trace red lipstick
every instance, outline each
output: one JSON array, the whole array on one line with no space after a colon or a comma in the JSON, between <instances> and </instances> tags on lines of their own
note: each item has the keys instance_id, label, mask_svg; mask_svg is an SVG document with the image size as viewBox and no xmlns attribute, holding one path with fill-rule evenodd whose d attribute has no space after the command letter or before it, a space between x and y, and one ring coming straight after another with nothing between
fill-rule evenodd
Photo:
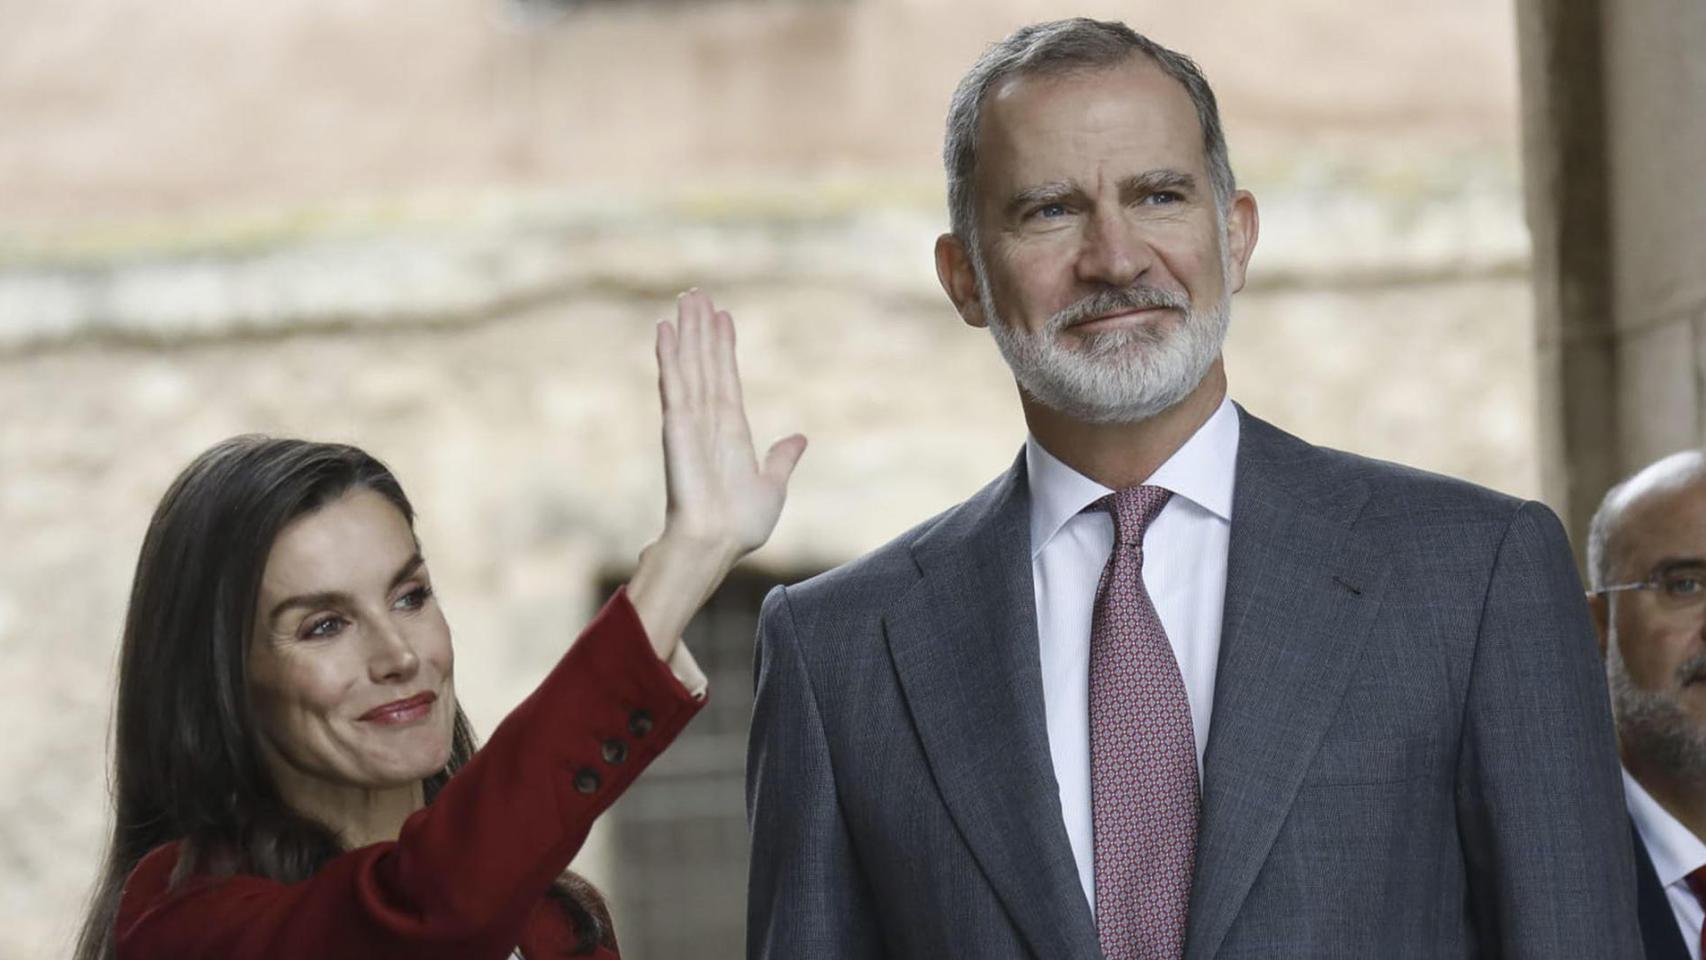
<instances>
[{"instance_id":1,"label":"red lipstick","mask_svg":"<svg viewBox=\"0 0 1706 960\"><path fill-rule=\"evenodd\" d=\"M361 715L357 720L385 725L398 725L410 723L422 719L430 712L432 705L437 699L436 694L429 691L384 704Z\"/></svg>"}]
</instances>

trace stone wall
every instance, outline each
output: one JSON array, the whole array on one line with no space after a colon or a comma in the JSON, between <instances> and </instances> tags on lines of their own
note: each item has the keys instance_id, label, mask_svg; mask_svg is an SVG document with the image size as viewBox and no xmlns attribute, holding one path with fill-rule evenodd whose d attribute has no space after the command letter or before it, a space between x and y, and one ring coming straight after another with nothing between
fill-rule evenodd
<instances>
[{"instance_id":1,"label":"stone wall","mask_svg":"<svg viewBox=\"0 0 1706 960\"><path fill-rule=\"evenodd\" d=\"M1290 166L1299 158L1393 156L1412 168L1479 151L1514 158L1516 98L1512 12L1474 0L1384 0L1376 17L1354 0L1231 0L1193 7L1166 0L1087 0L1064 7L1046 0L557 0L451 0L403 7L378 0L301 0L283 5L180 0L168 12L144 0L66 0L48 7L22 0L0 0L0 238L37 249L52 238L86 249L161 242L187 219L212 232L243 236L277 223L299 231L336 218L338 203L369 201L370 212L383 218L395 197L451 196L501 183L659 193L687 184L843 180L909 183L934 200L942 118L956 78L985 45L1025 22L1070 14L1117 17L1197 57L1220 92L1240 171Z\"/></svg>"},{"instance_id":2,"label":"stone wall","mask_svg":"<svg viewBox=\"0 0 1706 960\"><path fill-rule=\"evenodd\" d=\"M1645 465L1676 450L1706 445L1706 276L1698 267L1706 241L1706 183L1698 174L1706 160L1706 124L1697 106L1706 96L1706 76L1697 53L1706 42L1706 8L1685 1L1637 4L1521 0L1520 10L1528 212L1533 235L1543 419L1541 432L1546 496L1580 538L1606 488Z\"/></svg>"}]
</instances>

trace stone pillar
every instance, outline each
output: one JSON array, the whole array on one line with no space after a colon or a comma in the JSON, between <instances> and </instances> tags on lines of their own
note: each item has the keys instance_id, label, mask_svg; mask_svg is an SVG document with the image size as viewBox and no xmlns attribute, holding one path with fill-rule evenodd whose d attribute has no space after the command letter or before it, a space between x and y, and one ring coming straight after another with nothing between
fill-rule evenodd
<instances>
[{"instance_id":1,"label":"stone pillar","mask_svg":"<svg viewBox=\"0 0 1706 960\"><path fill-rule=\"evenodd\" d=\"M1623 475L1669 452L1706 443L1706 108L1706 6L1695 0L1517 0L1524 105L1525 175L1536 289L1544 495L1564 518L1579 546L1584 541L1587 522L1605 489Z\"/></svg>"}]
</instances>

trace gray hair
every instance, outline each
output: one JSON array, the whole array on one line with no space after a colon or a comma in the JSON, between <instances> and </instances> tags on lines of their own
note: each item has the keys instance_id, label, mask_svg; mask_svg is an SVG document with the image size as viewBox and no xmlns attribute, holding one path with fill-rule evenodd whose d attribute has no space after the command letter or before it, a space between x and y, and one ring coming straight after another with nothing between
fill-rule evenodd
<instances>
[{"instance_id":1,"label":"gray hair","mask_svg":"<svg viewBox=\"0 0 1706 960\"><path fill-rule=\"evenodd\" d=\"M1618 503L1630 482L1626 479L1608 490L1593 514L1588 527L1586 550L1586 564L1590 592L1598 592L1607 585L1610 573L1609 568L1608 543L1614 520L1620 512Z\"/></svg>"},{"instance_id":2,"label":"gray hair","mask_svg":"<svg viewBox=\"0 0 1706 960\"><path fill-rule=\"evenodd\" d=\"M1194 104L1202 133L1206 163L1218 211L1226 211L1236 186L1213 92L1196 64L1188 57L1158 44L1117 21L1100 21L1081 17L1024 26L987 50L962 78L950 101L944 147L951 231L976 254L975 213L971 187L977 161L976 144L983 102L991 90L1010 77L1047 76L1118 65L1137 55L1146 56L1170 77L1182 85Z\"/></svg>"},{"instance_id":3,"label":"gray hair","mask_svg":"<svg viewBox=\"0 0 1706 960\"><path fill-rule=\"evenodd\" d=\"M1605 494L1590 521L1587 537L1586 560L1590 592L1597 592L1607 587L1611 574L1610 541L1623 512L1630 502L1658 489L1670 488L1691 482L1699 482L1706 474L1706 450L1690 449L1674 453L1651 463L1612 487Z\"/></svg>"}]
</instances>

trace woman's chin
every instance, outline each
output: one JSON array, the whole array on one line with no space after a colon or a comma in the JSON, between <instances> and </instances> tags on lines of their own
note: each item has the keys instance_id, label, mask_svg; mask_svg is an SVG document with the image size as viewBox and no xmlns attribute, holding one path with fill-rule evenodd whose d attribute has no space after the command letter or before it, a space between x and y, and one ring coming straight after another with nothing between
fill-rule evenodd
<instances>
[{"instance_id":1,"label":"woman's chin","mask_svg":"<svg viewBox=\"0 0 1706 960\"><path fill-rule=\"evenodd\" d=\"M370 789L391 789L413 786L443 771L450 760L450 737L444 736L435 742L410 745L394 745L381 756L373 758L369 765L365 786Z\"/></svg>"}]
</instances>

